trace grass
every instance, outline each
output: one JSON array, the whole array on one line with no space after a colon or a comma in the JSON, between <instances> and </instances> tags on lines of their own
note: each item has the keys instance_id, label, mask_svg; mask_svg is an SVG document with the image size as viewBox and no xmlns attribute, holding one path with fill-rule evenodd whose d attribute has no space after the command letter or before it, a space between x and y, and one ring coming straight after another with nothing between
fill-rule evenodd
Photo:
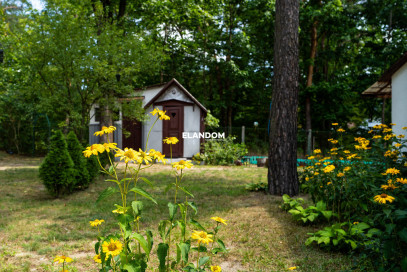
<instances>
[{"instance_id":1,"label":"grass","mask_svg":"<svg viewBox=\"0 0 407 272\"><path fill-rule=\"evenodd\" d=\"M210 217L219 216L228 220L228 224L220 232L224 242L230 250L228 254L216 256L214 263L220 265L224 271L287 271L288 267L297 266L297 271L342 271L348 269L351 262L349 257L338 253L328 253L312 247L304 247L307 232L317 231L321 226L300 226L292 220L290 215L277 208L281 203L281 197L270 196L262 193L245 191L245 185L252 182L266 181L266 169L254 167L224 167L196 166L188 171L184 184L195 196L194 201L198 207L198 214L194 217L206 227L211 226ZM102 234L118 230L112 212L114 203L120 203L119 194L97 205L95 203L98 196L105 188L113 185L101 178L94 182L87 190L57 199L49 197L39 178L37 168L26 168L20 164L13 164L21 167L14 169L6 168L0 171L0 271L60 271L52 262L55 255L67 255L74 259L75 271L85 272L98 270L92 259L95 239L97 232L89 226L89 220L103 219L107 222L102 229ZM173 192L163 194L165 186L173 181L169 167L156 165L148 169L143 175L155 183L154 189L143 185L158 201L158 206L144 198L145 212L141 220L143 229L150 229L154 231L155 246L160 242L157 227L159 220L167 218L167 202L172 200ZM0 167L11 160L0 160ZM36 166L31 160L28 165Z\"/></svg>"}]
</instances>

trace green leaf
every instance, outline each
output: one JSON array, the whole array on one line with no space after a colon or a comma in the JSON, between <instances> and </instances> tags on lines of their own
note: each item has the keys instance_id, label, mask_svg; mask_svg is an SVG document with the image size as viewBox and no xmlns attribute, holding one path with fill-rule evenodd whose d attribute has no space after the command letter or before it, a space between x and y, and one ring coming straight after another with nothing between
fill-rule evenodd
<instances>
[{"instance_id":1,"label":"green leaf","mask_svg":"<svg viewBox=\"0 0 407 272\"><path fill-rule=\"evenodd\" d=\"M184 263L188 263L190 247L190 243L180 243L179 245L181 252L181 256L182 260Z\"/></svg>"},{"instance_id":2,"label":"green leaf","mask_svg":"<svg viewBox=\"0 0 407 272\"><path fill-rule=\"evenodd\" d=\"M194 202L189 202L188 200L188 204L195 212L195 216L197 213L197 208Z\"/></svg>"},{"instance_id":3,"label":"green leaf","mask_svg":"<svg viewBox=\"0 0 407 272\"><path fill-rule=\"evenodd\" d=\"M180 189L185 193L193 198L194 198L194 195L188 191L185 187L179 186L178 185L179 189Z\"/></svg>"},{"instance_id":4,"label":"green leaf","mask_svg":"<svg viewBox=\"0 0 407 272\"><path fill-rule=\"evenodd\" d=\"M405 227L400 231L399 230L398 234L400 238L400 239L406 243L407 243L407 228Z\"/></svg>"},{"instance_id":5,"label":"green leaf","mask_svg":"<svg viewBox=\"0 0 407 272\"><path fill-rule=\"evenodd\" d=\"M133 239L137 240L140 244L140 245L143 249L148 256L150 252L150 247L148 243L144 237L140 234L136 233L132 233L130 236L131 239Z\"/></svg>"},{"instance_id":6,"label":"green leaf","mask_svg":"<svg viewBox=\"0 0 407 272\"><path fill-rule=\"evenodd\" d=\"M331 211L321 211L321 212L325 218L329 220L332 216L333 212Z\"/></svg>"},{"instance_id":7,"label":"green leaf","mask_svg":"<svg viewBox=\"0 0 407 272\"><path fill-rule=\"evenodd\" d=\"M407 217L407 210L396 210L394 213L397 219L403 219Z\"/></svg>"},{"instance_id":8,"label":"green leaf","mask_svg":"<svg viewBox=\"0 0 407 272\"><path fill-rule=\"evenodd\" d=\"M180 226L181 230L181 236L184 237L186 232L186 226L184 221L177 221L178 226Z\"/></svg>"},{"instance_id":9,"label":"green leaf","mask_svg":"<svg viewBox=\"0 0 407 272\"><path fill-rule=\"evenodd\" d=\"M205 228L198 222L195 220L191 218L189 221L189 223L193 225L199 229L204 231L207 232Z\"/></svg>"},{"instance_id":10,"label":"green leaf","mask_svg":"<svg viewBox=\"0 0 407 272\"><path fill-rule=\"evenodd\" d=\"M168 224L171 222L167 220L163 220L161 221L160 222L158 228L160 235L163 241L167 240L166 239L166 232L167 224Z\"/></svg>"},{"instance_id":11,"label":"green leaf","mask_svg":"<svg viewBox=\"0 0 407 272\"><path fill-rule=\"evenodd\" d=\"M222 252L227 252L227 250L223 241L219 239L217 239L217 243L219 246L221 250L222 248Z\"/></svg>"},{"instance_id":12,"label":"green leaf","mask_svg":"<svg viewBox=\"0 0 407 272\"><path fill-rule=\"evenodd\" d=\"M135 270L133 266L130 264L125 264L123 267L124 270L127 270L127 272L138 272L141 270Z\"/></svg>"},{"instance_id":13,"label":"green leaf","mask_svg":"<svg viewBox=\"0 0 407 272\"><path fill-rule=\"evenodd\" d=\"M166 272L166 259L168 252L168 248L169 248L168 244L164 243L161 243L158 245L157 254L159 261L159 272Z\"/></svg>"},{"instance_id":14,"label":"green leaf","mask_svg":"<svg viewBox=\"0 0 407 272\"><path fill-rule=\"evenodd\" d=\"M407 257L404 257L402 261L401 262L401 267L403 272L406 272L407 270Z\"/></svg>"},{"instance_id":15,"label":"green leaf","mask_svg":"<svg viewBox=\"0 0 407 272\"><path fill-rule=\"evenodd\" d=\"M134 212L135 217L140 216L141 216L141 213L143 209L143 203L140 201L132 201L131 205Z\"/></svg>"},{"instance_id":16,"label":"green leaf","mask_svg":"<svg viewBox=\"0 0 407 272\"><path fill-rule=\"evenodd\" d=\"M178 208L178 205L174 204L171 202L168 203L169 213L171 223L173 221Z\"/></svg>"},{"instance_id":17,"label":"green leaf","mask_svg":"<svg viewBox=\"0 0 407 272\"><path fill-rule=\"evenodd\" d=\"M144 177L140 177L140 179L141 179L151 187L154 187L154 184L148 180L148 179Z\"/></svg>"},{"instance_id":18,"label":"green leaf","mask_svg":"<svg viewBox=\"0 0 407 272\"><path fill-rule=\"evenodd\" d=\"M111 165L109 168L108 172L111 174L115 173L114 172L114 168L115 170L114 165Z\"/></svg>"},{"instance_id":19,"label":"green leaf","mask_svg":"<svg viewBox=\"0 0 407 272\"><path fill-rule=\"evenodd\" d=\"M157 204L157 202L149 193L144 190L140 188L135 187L130 190L130 191L134 192L143 196L147 198L156 204Z\"/></svg>"},{"instance_id":20,"label":"green leaf","mask_svg":"<svg viewBox=\"0 0 407 272\"><path fill-rule=\"evenodd\" d=\"M109 187L106 189L101 193L96 201L96 203L98 203L103 200L112 195L118 192L117 189L110 187Z\"/></svg>"},{"instance_id":21,"label":"green leaf","mask_svg":"<svg viewBox=\"0 0 407 272\"><path fill-rule=\"evenodd\" d=\"M204 265L209 261L210 257L208 256L203 256L205 257L201 257L199 260L199 267L203 266Z\"/></svg>"},{"instance_id":22,"label":"green leaf","mask_svg":"<svg viewBox=\"0 0 407 272\"><path fill-rule=\"evenodd\" d=\"M149 251L150 253L153 246L153 234L151 230L146 230L147 242L148 247Z\"/></svg>"}]
</instances>

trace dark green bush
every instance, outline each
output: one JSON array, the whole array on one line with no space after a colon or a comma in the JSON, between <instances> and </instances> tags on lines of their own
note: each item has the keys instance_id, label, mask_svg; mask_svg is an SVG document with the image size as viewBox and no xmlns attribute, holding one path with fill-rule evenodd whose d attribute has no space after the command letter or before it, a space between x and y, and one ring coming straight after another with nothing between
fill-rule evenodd
<instances>
[{"instance_id":1,"label":"dark green bush","mask_svg":"<svg viewBox=\"0 0 407 272\"><path fill-rule=\"evenodd\" d=\"M70 156L67 148L67 144L64 136L60 130L58 130L52 135L50 143L50 150L44 160L40 167L39 172L40 177L42 180L49 193L54 196L57 197L63 194L71 193L74 189L75 181L73 167L74 169L74 164Z\"/></svg>"},{"instance_id":2,"label":"dark green bush","mask_svg":"<svg viewBox=\"0 0 407 272\"><path fill-rule=\"evenodd\" d=\"M89 158L85 158L86 163L86 167L88 171L90 181L93 181L100 173L100 167L98 162L96 156L90 156Z\"/></svg>"},{"instance_id":3,"label":"dark green bush","mask_svg":"<svg viewBox=\"0 0 407 272\"><path fill-rule=\"evenodd\" d=\"M86 159L83 155L82 150L83 152L83 148L78 140L76 134L72 131L68 133L66 139L67 143L68 151L74 164L74 169L73 169L75 180L75 186L74 184L75 189L80 189L87 188L92 180L91 180L88 172Z\"/></svg>"},{"instance_id":4,"label":"dark green bush","mask_svg":"<svg viewBox=\"0 0 407 272\"><path fill-rule=\"evenodd\" d=\"M238 160L249 152L244 144L233 143L235 137L229 135L226 139L213 140L209 140L204 143L204 160L206 164L219 165L224 165L233 164L237 160Z\"/></svg>"}]
</instances>

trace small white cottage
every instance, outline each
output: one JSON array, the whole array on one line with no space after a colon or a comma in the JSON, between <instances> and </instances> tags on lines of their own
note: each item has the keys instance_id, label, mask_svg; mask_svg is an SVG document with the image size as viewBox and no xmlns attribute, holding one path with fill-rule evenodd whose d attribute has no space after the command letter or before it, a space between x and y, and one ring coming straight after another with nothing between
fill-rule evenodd
<instances>
[{"instance_id":1,"label":"small white cottage","mask_svg":"<svg viewBox=\"0 0 407 272\"><path fill-rule=\"evenodd\" d=\"M155 108L166 111L166 114L172 118L168 121L158 120L153 129L150 135L147 148L159 151L169 157L170 153L169 145L163 143L163 139L167 137L178 137L179 143L172 146L172 154L174 158L190 158L195 154L199 152L203 139L198 137L187 137L183 138L183 135L198 135L205 131L204 120L208 110L182 86L175 78L167 83L151 86L136 90L137 96L132 99L141 99L143 106L147 114ZM114 140L118 145L119 148L132 148L136 150L145 148L148 133L155 120L152 116L145 122L141 123L136 120L131 120L120 114L120 119L113 123L117 128L114 135ZM98 143L99 137L93 135L95 131L100 130L100 117L97 113L97 106L94 106L90 112L89 139L90 144ZM123 128L127 133L123 134Z\"/></svg>"},{"instance_id":2,"label":"small white cottage","mask_svg":"<svg viewBox=\"0 0 407 272\"><path fill-rule=\"evenodd\" d=\"M397 124L393 128L395 135L406 134L406 130L402 130L402 127L407 127L407 52L399 59L387 70L384 73L379 80L362 93L363 95L377 97L385 99L390 97L392 100L392 107L391 111L392 115L392 123Z\"/></svg>"}]
</instances>

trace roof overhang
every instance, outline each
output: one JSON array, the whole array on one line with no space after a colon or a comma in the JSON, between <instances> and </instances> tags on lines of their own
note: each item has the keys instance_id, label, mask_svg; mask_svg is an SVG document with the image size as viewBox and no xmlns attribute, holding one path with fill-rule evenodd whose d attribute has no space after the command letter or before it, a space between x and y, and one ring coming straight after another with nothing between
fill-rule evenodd
<instances>
[{"instance_id":1,"label":"roof overhang","mask_svg":"<svg viewBox=\"0 0 407 272\"><path fill-rule=\"evenodd\" d=\"M380 81L376 82L363 92L362 95L370 97L386 98L390 98L391 96L391 82L378 82Z\"/></svg>"}]
</instances>

